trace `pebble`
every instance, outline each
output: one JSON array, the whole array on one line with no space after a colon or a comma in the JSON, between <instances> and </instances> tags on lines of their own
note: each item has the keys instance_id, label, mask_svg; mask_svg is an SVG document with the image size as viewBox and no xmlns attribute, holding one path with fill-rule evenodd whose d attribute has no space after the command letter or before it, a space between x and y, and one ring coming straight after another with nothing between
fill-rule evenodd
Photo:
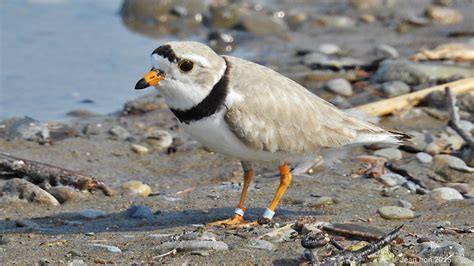
<instances>
[{"instance_id":1,"label":"pebble","mask_svg":"<svg viewBox=\"0 0 474 266\"><path fill-rule=\"evenodd\" d=\"M455 189L460 193L463 194L465 194L469 193L470 189L469 184L465 183L447 183L446 186Z\"/></svg>"},{"instance_id":2,"label":"pebble","mask_svg":"<svg viewBox=\"0 0 474 266\"><path fill-rule=\"evenodd\" d=\"M339 95L337 95L333 97L328 101L340 109L348 109L352 107L351 103L346 98Z\"/></svg>"},{"instance_id":3,"label":"pebble","mask_svg":"<svg viewBox=\"0 0 474 266\"><path fill-rule=\"evenodd\" d=\"M164 108L165 105L160 98L155 95L149 94L144 96L137 99L132 100L126 103L125 103L124 107L122 111L122 115L138 115L147 113L155 111Z\"/></svg>"},{"instance_id":4,"label":"pebble","mask_svg":"<svg viewBox=\"0 0 474 266\"><path fill-rule=\"evenodd\" d=\"M263 235L262 239L268 241L275 243L277 243L289 241L295 237L298 234L297 231L292 228L292 225L287 225L270 232Z\"/></svg>"},{"instance_id":5,"label":"pebble","mask_svg":"<svg viewBox=\"0 0 474 266\"><path fill-rule=\"evenodd\" d=\"M25 116L26 117L16 117L8 119L2 121L2 123L5 127L6 137L8 139L22 139L26 140L35 141L41 144L49 143L50 139L50 134L47 123L42 123L33 119L29 117Z\"/></svg>"},{"instance_id":6,"label":"pebble","mask_svg":"<svg viewBox=\"0 0 474 266\"><path fill-rule=\"evenodd\" d=\"M455 255L451 257L451 266L463 266L474 265L474 261L470 260L470 259L463 256Z\"/></svg>"},{"instance_id":7,"label":"pebble","mask_svg":"<svg viewBox=\"0 0 474 266\"><path fill-rule=\"evenodd\" d=\"M326 44L321 44L318 49L319 51L320 52L327 55L331 55L339 53L341 50L341 48L335 44L325 43Z\"/></svg>"},{"instance_id":8,"label":"pebble","mask_svg":"<svg viewBox=\"0 0 474 266\"><path fill-rule=\"evenodd\" d=\"M106 213L104 211L95 209L87 209L78 213L82 218L90 219L94 219L107 216L106 215Z\"/></svg>"},{"instance_id":9,"label":"pebble","mask_svg":"<svg viewBox=\"0 0 474 266\"><path fill-rule=\"evenodd\" d=\"M407 182L406 178L398 174L394 173L387 173L379 177L381 182L387 186L389 187L393 187L398 185L402 185Z\"/></svg>"},{"instance_id":10,"label":"pebble","mask_svg":"<svg viewBox=\"0 0 474 266\"><path fill-rule=\"evenodd\" d=\"M356 23L355 20L347 16L329 15L315 15L317 16L313 16L310 20L315 22L320 25L328 27L345 28L349 28L355 26Z\"/></svg>"},{"instance_id":11,"label":"pebble","mask_svg":"<svg viewBox=\"0 0 474 266\"><path fill-rule=\"evenodd\" d=\"M381 57L395 59L399 57L399 54L397 50L391 46L384 44L382 44L375 47L375 53L376 55Z\"/></svg>"},{"instance_id":12,"label":"pebble","mask_svg":"<svg viewBox=\"0 0 474 266\"><path fill-rule=\"evenodd\" d=\"M420 256L426 258L448 258L454 255L464 256L464 248L459 244L455 242L446 241L441 243L437 243L430 241L431 242L426 242L419 244L424 248L417 254Z\"/></svg>"},{"instance_id":13,"label":"pebble","mask_svg":"<svg viewBox=\"0 0 474 266\"><path fill-rule=\"evenodd\" d=\"M352 95L353 93L353 89L350 83L345 79L341 78L336 78L338 79L333 79L326 82L325 87L328 90L336 94L347 97Z\"/></svg>"},{"instance_id":14,"label":"pebble","mask_svg":"<svg viewBox=\"0 0 474 266\"><path fill-rule=\"evenodd\" d=\"M122 253L121 249L115 246L108 245L102 244L90 244L88 245L96 247L100 249L104 249L109 252L114 253Z\"/></svg>"},{"instance_id":15,"label":"pebble","mask_svg":"<svg viewBox=\"0 0 474 266\"><path fill-rule=\"evenodd\" d=\"M368 23L372 23L376 21L377 19L374 15L368 14L361 14L363 15L359 15L361 16L359 17L362 22Z\"/></svg>"},{"instance_id":16,"label":"pebble","mask_svg":"<svg viewBox=\"0 0 474 266\"><path fill-rule=\"evenodd\" d=\"M246 246L248 247L261 250L266 250L271 251L274 249L274 245L270 242L269 242L265 240L253 239L251 240L250 240L248 245Z\"/></svg>"},{"instance_id":17,"label":"pebble","mask_svg":"<svg viewBox=\"0 0 474 266\"><path fill-rule=\"evenodd\" d=\"M23 179L15 178L7 181L3 187L2 192L3 194L16 197L21 199L25 199L30 202L34 202L38 203L52 206L56 206L60 205L59 201L49 193L37 186L28 181Z\"/></svg>"},{"instance_id":18,"label":"pebble","mask_svg":"<svg viewBox=\"0 0 474 266\"><path fill-rule=\"evenodd\" d=\"M433 156L438 154L442 152L443 151L445 151L448 146L448 144L445 140L439 139L437 139L427 145L425 149L425 153L426 152Z\"/></svg>"},{"instance_id":19,"label":"pebble","mask_svg":"<svg viewBox=\"0 0 474 266\"><path fill-rule=\"evenodd\" d=\"M146 141L148 144L156 149L165 149L171 146L173 142L173 138L171 134L167 131L166 130L154 129L150 129L147 133L147 139Z\"/></svg>"},{"instance_id":20,"label":"pebble","mask_svg":"<svg viewBox=\"0 0 474 266\"><path fill-rule=\"evenodd\" d=\"M411 89L410 89L409 85L402 81L390 81L382 84L381 89L385 95L390 96L388 97L393 97L405 94L410 92Z\"/></svg>"},{"instance_id":21,"label":"pebble","mask_svg":"<svg viewBox=\"0 0 474 266\"><path fill-rule=\"evenodd\" d=\"M242 24L245 30L256 34L261 36L264 35L272 35L288 31L288 26L283 19L272 16L264 15L257 13L250 12L252 13L245 15L242 19Z\"/></svg>"},{"instance_id":22,"label":"pebble","mask_svg":"<svg viewBox=\"0 0 474 266\"><path fill-rule=\"evenodd\" d=\"M67 265L70 266L87 266L87 263L83 260L79 260L75 259L69 262L68 263Z\"/></svg>"},{"instance_id":23,"label":"pebble","mask_svg":"<svg viewBox=\"0 0 474 266\"><path fill-rule=\"evenodd\" d=\"M447 164L450 168L461 171L465 172L474 173L474 168L472 167L467 166L465 162L461 159L460 158L445 154L439 154L435 156L434 155L433 162L434 162L438 164Z\"/></svg>"},{"instance_id":24,"label":"pebble","mask_svg":"<svg viewBox=\"0 0 474 266\"><path fill-rule=\"evenodd\" d=\"M406 219L410 219L414 218L414 212L411 210L407 208L395 206L383 206L378 209L379 214L384 218L387 219L391 220Z\"/></svg>"},{"instance_id":25,"label":"pebble","mask_svg":"<svg viewBox=\"0 0 474 266\"><path fill-rule=\"evenodd\" d=\"M140 181L136 180L132 180L122 184L121 187L124 191L125 192L129 194L139 196L146 197L150 195L152 191L150 186L147 185Z\"/></svg>"},{"instance_id":26,"label":"pebble","mask_svg":"<svg viewBox=\"0 0 474 266\"><path fill-rule=\"evenodd\" d=\"M185 241L179 242L179 244L177 248L177 250L181 252L182 251L186 252L187 251L193 251L202 250L206 251L211 250L227 250L229 249L228 245L224 242L220 241L206 241L196 240L192 240L190 241Z\"/></svg>"},{"instance_id":27,"label":"pebble","mask_svg":"<svg viewBox=\"0 0 474 266\"><path fill-rule=\"evenodd\" d=\"M126 140L130 138L131 136L131 135L128 130L120 126L113 126L110 130L109 128L109 133L112 137L113 138L119 140Z\"/></svg>"},{"instance_id":28,"label":"pebble","mask_svg":"<svg viewBox=\"0 0 474 266\"><path fill-rule=\"evenodd\" d=\"M431 191L430 193L430 197L437 202L440 203L453 200L461 200L464 198L463 197L456 189L448 187L440 187L442 188L437 188Z\"/></svg>"},{"instance_id":29,"label":"pebble","mask_svg":"<svg viewBox=\"0 0 474 266\"><path fill-rule=\"evenodd\" d=\"M72 255L70 256L74 256L78 257L83 256L83 253L80 251L76 249L73 249L69 251L68 254Z\"/></svg>"},{"instance_id":30,"label":"pebble","mask_svg":"<svg viewBox=\"0 0 474 266\"><path fill-rule=\"evenodd\" d=\"M402 159L402 153L399 149L393 148L384 148L386 149L381 149L374 152L374 155L386 158L389 160L397 160Z\"/></svg>"},{"instance_id":31,"label":"pebble","mask_svg":"<svg viewBox=\"0 0 474 266\"><path fill-rule=\"evenodd\" d=\"M401 207L409 209L413 209L413 205L408 201L401 199L400 200L399 198L398 203Z\"/></svg>"},{"instance_id":32,"label":"pebble","mask_svg":"<svg viewBox=\"0 0 474 266\"><path fill-rule=\"evenodd\" d=\"M49 191L60 203L70 202L77 201L83 198L83 193L82 193L78 190L68 186L56 186L51 188Z\"/></svg>"},{"instance_id":33,"label":"pebble","mask_svg":"<svg viewBox=\"0 0 474 266\"><path fill-rule=\"evenodd\" d=\"M316 200L312 201L309 205L309 207L314 208L320 208L329 205L334 204L333 198L325 196L320 196L322 197L317 197Z\"/></svg>"},{"instance_id":34,"label":"pebble","mask_svg":"<svg viewBox=\"0 0 474 266\"><path fill-rule=\"evenodd\" d=\"M137 144L131 144L131 147L132 151L138 154L145 154L149 152L149 149L145 146Z\"/></svg>"},{"instance_id":35,"label":"pebble","mask_svg":"<svg viewBox=\"0 0 474 266\"><path fill-rule=\"evenodd\" d=\"M153 213L151 209L145 206L139 205L135 205L130 207L124 212L128 215L128 217L136 219L149 219L153 217Z\"/></svg>"},{"instance_id":36,"label":"pebble","mask_svg":"<svg viewBox=\"0 0 474 266\"><path fill-rule=\"evenodd\" d=\"M406 133L413 137L412 138L410 142L410 143L407 144L410 149L414 151L420 152L425 150L426 146L428 145L427 140L427 135L426 135L423 133L415 131L410 131Z\"/></svg>"},{"instance_id":37,"label":"pebble","mask_svg":"<svg viewBox=\"0 0 474 266\"><path fill-rule=\"evenodd\" d=\"M209 252L204 250L194 250L196 251L192 251L191 254L192 255L197 255L205 257L209 256Z\"/></svg>"},{"instance_id":38,"label":"pebble","mask_svg":"<svg viewBox=\"0 0 474 266\"><path fill-rule=\"evenodd\" d=\"M4 235L0 235L0 245L5 245L11 242L12 239Z\"/></svg>"},{"instance_id":39,"label":"pebble","mask_svg":"<svg viewBox=\"0 0 474 266\"><path fill-rule=\"evenodd\" d=\"M179 237L179 240L183 240L187 241L191 240L210 241L217 241L215 240L219 237L218 236L212 233L206 232L189 232L191 233L187 233Z\"/></svg>"},{"instance_id":40,"label":"pebble","mask_svg":"<svg viewBox=\"0 0 474 266\"><path fill-rule=\"evenodd\" d=\"M174 5L170 10L170 14L172 14L178 17L184 17L188 15L188 9L187 11L186 7L178 5Z\"/></svg>"},{"instance_id":41,"label":"pebble","mask_svg":"<svg viewBox=\"0 0 474 266\"><path fill-rule=\"evenodd\" d=\"M318 228L322 225L319 223L308 223L303 225L301 231L301 235L305 235L309 233L319 233L322 231Z\"/></svg>"},{"instance_id":42,"label":"pebble","mask_svg":"<svg viewBox=\"0 0 474 266\"><path fill-rule=\"evenodd\" d=\"M428 7L425 13L427 17L436 23L448 25L461 23L460 22L464 19L461 13L455 9L433 5L433 6Z\"/></svg>"},{"instance_id":43,"label":"pebble","mask_svg":"<svg viewBox=\"0 0 474 266\"><path fill-rule=\"evenodd\" d=\"M417 160L421 162L422 163L432 163L433 159L433 158L430 154L423 152L418 152L415 156Z\"/></svg>"},{"instance_id":44,"label":"pebble","mask_svg":"<svg viewBox=\"0 0 474 266\"><path fill-rule=\"evenodd\" d=\"M303 64L309 67L314 70L315 69L327 68L334 69L332 68L341 69L347 67L354 67L361 66L365 63L361 60L347 57L340 58L336 58L317 52L314 52L304 55L303 60Z\"/></svg>"}]
</instances>

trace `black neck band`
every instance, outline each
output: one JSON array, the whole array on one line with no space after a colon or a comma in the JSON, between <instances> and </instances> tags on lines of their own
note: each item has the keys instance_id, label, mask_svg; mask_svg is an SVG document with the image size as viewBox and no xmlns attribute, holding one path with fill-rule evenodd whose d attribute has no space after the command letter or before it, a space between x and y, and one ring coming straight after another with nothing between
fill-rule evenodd
<instances>
[{"instance_id":1,"label":"black neck band","mask_svg":"<svg viewBox=\"0 0 474 266\"><path fill-rule=\"evenodd\" d=\"M210 116L214 114L221 109L225 101L225 99L228 93L229 76L230 66L226 59L224 58L226 64L226 68L224 73L221 78L214 86L211 91L200 103L193 107L187 110L170 109L173 113L178 119L182 123L188 124L191 122L199 120Z\"/></svg>"}]
</instances>

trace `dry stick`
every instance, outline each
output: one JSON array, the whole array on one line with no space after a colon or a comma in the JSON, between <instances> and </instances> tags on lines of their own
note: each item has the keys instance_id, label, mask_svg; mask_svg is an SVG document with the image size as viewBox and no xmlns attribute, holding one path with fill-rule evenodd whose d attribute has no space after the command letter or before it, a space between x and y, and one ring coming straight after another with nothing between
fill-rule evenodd
<instances>
[{"instance_id":1,"label":"dry stick","mask_svg":"<svg viewBox=\"0 0 474 266\"><path fill-rule=\"evenodd\" d=\"M368 260L368 256L380 250L391 243L397 237L400 230L403 226L402 224L383 237L378 240L371 243L359 250L353 252L351 251L345 251L334 256L329 257L324 259L322 263L323 265L327 264L331 264L331 266L334 262L341 263L359 263L364 262Z\"/></svg>"},{"instance_id":2,"label":"dry stick","mask_svg":"<svg viewBox=\"0 0 474 266\"><path fill-rule=\"evenodd\" d=\"M474 141L472 137L458 124L460 124L459 109L456 105L456 98L451 92L451 88L447 86L445 88L445 93L447 104L449 111L449 117L448 126L450 126L468 145L471 149L474 149Z\"/></svg>"},{"instance_id":3,"label":"dry stick","mask_svg":"<svg viewBox=\"0 0 474 266\"><path fill-rule=\"evenodd\" d=\"M415 92L379 101L363 105L357 106L356 109L358 110L374 116L381 116L390 114L397 110L399 110L416 105L428 95L429 93L437 91L443 91L446 86L449 86L454 94L459 94L466 93L470 91L474 91L474 78L468 78L460 80L428 88Z\"/></svg>"},{"instance_id":4,"label":"dry stick","mask_svg":"<svg viewBox=\"0 0 474 266\"><path fill-rule=\"evenodd\" d=\"M97 181L94 177L77 172L51 165L34 161L16 157L2 152L0 152L0 167L7 171L9 171L21 176L28 176L39 182L46 181L53 185L57 185L60 184L72 186L80 190L101 190L105 195L110 196L114 195L116 193L102 182Z\"/></svg>"}]
</instances>

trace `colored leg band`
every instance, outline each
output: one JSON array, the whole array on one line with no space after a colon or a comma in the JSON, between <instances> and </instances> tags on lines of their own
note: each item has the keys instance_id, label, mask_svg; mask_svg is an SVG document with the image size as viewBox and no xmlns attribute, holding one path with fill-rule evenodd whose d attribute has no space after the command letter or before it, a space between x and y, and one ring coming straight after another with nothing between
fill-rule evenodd
<instances>
[{"instance_id":1,"label":"colored leg band","mask_svg":"<svg viewBox=\"0 0 474 266\"><path fill-rule=\"evenodd\" d=\"M245 211L240 208L235 208L234 213L235 214L239 215L243 217L245 213Z\"/></svg>"},{"instance_id":2,"label":"colored leg band","mask_svg":"<svg viewBox=\"0 0 474 266\"><path fill-rule=\"evenodd\" d=\"M264 217L262 218L272 219L275 213L275 212L267 208L266 208L262 216Z\"/></svg>"}]
</instances>

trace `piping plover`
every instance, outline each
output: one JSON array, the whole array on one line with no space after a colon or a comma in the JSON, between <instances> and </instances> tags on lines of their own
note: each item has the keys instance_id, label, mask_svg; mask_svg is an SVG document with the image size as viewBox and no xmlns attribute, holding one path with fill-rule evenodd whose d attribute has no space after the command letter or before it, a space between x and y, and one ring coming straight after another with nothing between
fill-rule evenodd
<instances>
[{"instance_id":1,"label":"piping plover","mask_svg":"<svg viewBox=\"0 0 474 266\"><path fill-rule=\"evenodd\" d=\"M360 120L344 112L310 92L297 83L266 67L234 57L218 55L206 45L196 42L170 42L155 49L151 55L152 70L136 83L135 89L142 89L154 85L161 93L171 110L187 133L211 150L240 159L244 172L244 182L240 200L231 218L210 224L243 227L256 225L256 222L245 222L243 217L246 210L244 203L249 185L253 177L251 161L279 161L280 183L273 199L262 216L267 221L271 219L279 202L292 179L288 163L316 156L321 149L334 148L348 145L380 142L397 144L406 139L406 134L388 131L368 122Z\"/></svg>"}]
</instances>

